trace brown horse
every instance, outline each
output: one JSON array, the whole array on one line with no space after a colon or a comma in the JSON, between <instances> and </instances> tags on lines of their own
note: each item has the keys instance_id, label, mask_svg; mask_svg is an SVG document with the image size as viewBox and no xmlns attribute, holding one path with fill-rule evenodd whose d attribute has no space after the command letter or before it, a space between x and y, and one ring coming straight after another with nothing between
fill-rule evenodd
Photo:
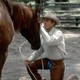
<instances>
[{"instance_id":1,"label":"brown horse","mask_svg":"<svg viewBox=\"0 0 80 80\"><path fill-rule=\"evenodd\" d=\"M38 20L38 13L37 15L38 11L37 13L38 10L36 9L34 10L30 8L25 6L25 5L17 3L14 3L7 0L0 0L0 77L1 79L2 70L7 57L7 55L8 47L12 40L14 33L14 31L20 32L22 35L23 36L28 40L31 45L31 48L35 50L39 49L40 47L40 37L39 32L40 26Z\"/></svg>"}]
</instances>

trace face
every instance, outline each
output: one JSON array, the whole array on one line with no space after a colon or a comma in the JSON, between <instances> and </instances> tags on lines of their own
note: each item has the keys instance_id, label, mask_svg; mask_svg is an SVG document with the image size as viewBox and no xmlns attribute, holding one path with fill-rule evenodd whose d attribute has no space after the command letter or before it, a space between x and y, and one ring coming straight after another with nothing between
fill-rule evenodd
<instances>
[{"instance_id":1,"label":"face","mask_svg":"<svg viewBox=\"0 0 80 80\"><path fill-rule=\"evenodd\" d=\"M55 26L56 22L48 18L44 18L43 20L44 26L44 28L48 31L49 31Z\"/></svg>"}]
</instances>

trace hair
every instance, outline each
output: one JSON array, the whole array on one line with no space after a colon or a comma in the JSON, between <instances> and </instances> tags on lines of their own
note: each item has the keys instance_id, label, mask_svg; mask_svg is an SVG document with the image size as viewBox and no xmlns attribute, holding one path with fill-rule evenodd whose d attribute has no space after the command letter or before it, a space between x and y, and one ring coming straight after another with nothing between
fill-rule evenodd
<instances>
[{"instance_id":1,"label":"hair","mask_svg":"<svg viewBox=\"0 0 80 80\"><path fill-rule=\"evenodd\" d=\"M7 9L11 16L12 12L11 1L9 0L2 0L2 1L6 6Z\"/></svg>"}]
</instances>

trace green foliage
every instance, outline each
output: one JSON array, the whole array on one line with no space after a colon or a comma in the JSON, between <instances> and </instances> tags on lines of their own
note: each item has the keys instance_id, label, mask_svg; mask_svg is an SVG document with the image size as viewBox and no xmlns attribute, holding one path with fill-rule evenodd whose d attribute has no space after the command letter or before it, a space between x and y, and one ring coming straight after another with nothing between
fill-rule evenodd
<instances>
[{"instance_id":1,"label":"green foliage","mask_svg":"<svg viewBox=\"0 0 80 80\"><path fill-rule=\"evenodd\" d=\"M35 1L33 0L16 0L19 2L25 2L26 3L30 1Z\"/></svg>"}]
</instances>

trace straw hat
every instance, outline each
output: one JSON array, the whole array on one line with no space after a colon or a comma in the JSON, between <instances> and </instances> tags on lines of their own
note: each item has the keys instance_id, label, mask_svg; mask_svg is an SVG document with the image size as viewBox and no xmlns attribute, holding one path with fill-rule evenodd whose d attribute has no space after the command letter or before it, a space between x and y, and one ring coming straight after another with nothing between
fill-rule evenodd
<instances>
[{"instance_id":1,"label":"straw hat","mask_svg":"<svg viewBox=\"0 0 80 80\"><path fill-rule=\"evenodd\" d=\"M60 21L54 12L48 11L43 17L43 19L47 18L51 19L57 23L56 25L60 25Z\"/></svg>"}]
</instances>

